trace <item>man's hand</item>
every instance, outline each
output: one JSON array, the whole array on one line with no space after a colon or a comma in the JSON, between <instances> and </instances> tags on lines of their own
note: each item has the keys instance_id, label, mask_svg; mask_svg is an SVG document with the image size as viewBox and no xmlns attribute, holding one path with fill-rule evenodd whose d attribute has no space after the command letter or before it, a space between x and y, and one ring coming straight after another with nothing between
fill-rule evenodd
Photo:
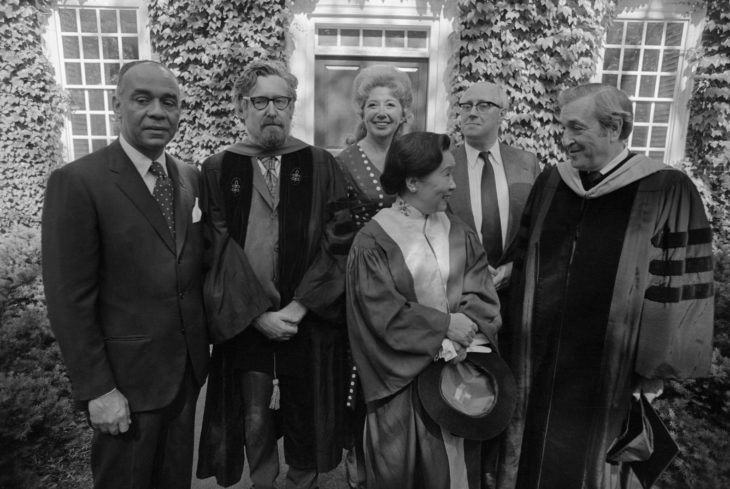
<instances>
[{"instance_id":1,"label":"man's hand","mask_svg":"<svg viewBox=\"0 0 730 489\"><path fill-rule=\"evenodd\" d=\"M459 344L465 348L469 346L477 331L477 327L475 323L465 315L462 313L455 313L450 315L450 321L446 336L454 342Z\"/></svg>"},{"instance_id":2,"label":"man's hand","mask_svg":"<svg viewBox=\"0 0 730 489\"><path fill-rule=\"evenodd\" d=\"M285 341L291 339L298 331L298 327L296 323L290 323L281 311L263 313L254 320L254 327L259 331L267 338L276 341Z\"/></svg>"},{"instance_id":3,"label":"man's hand","mask_svg":"<svg viewBox=\"0 0 730 489\"><path fill-rule=\"evenodd\" d=\"M90 422L93 428L98 430L102 433L114 435L127 432L131 423L130 409L126 397L115 388L110 392L88 402L88 406Z\"/></svg>"},{"instance_id":4,"label":"man's hand","mask_svg":"<svg viewBox=\"0 0 730 489\"><path fill-rule=\"evenodd\" d=\"M488 269L492 277L492 279L496 289L499 290L508 286L511 278L513 263L509 262L496 268L488 265Z\"/></svg>"},{"instance_id":5,"label":"man's hand","mask_svg":"<svg viewBox=\"0 0 730 489\"><path fill-rule=\"evenodd\" d=\"M281 313L284 320L290 323L296 324L298 325L304 317L308 311L306 307L300 303L296 301L292 300L289 304L280 310L279 313Z\"/></svg>"}]
</instances>

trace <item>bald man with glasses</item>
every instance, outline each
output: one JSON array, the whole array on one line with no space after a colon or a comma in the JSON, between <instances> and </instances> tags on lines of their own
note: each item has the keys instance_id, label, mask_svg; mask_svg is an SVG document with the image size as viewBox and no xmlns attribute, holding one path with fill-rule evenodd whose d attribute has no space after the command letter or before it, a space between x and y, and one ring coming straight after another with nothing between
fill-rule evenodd
<instances>
[{"instance_id":1,"label":"bald man with glasses","mask_svg":"<svg viewBox=\"0 0 730 489\"><path fill-rule=\"evenodd\" d=\"M254 62L245 68L232 91L237 114L246 127L246 139L205 160L202 170L201 206L210 256L204 296L214 350L200 445L198 478L215 476L219 484L226 487L239 482L244 464L244 448L254 486L258 489L272 488L280 470L277 439L283 432L285 457L288 468L286 489L317 487L318 473L332 470L341 460L345 393L345 328L338 326L340 308L333 307L344 291L343 265L331 254L322 252L327 242L327 225L334 202L346 195L345 184L334 157L289 135L296 98L297 79L278 62Z\"/></svg>"}]
</instances>

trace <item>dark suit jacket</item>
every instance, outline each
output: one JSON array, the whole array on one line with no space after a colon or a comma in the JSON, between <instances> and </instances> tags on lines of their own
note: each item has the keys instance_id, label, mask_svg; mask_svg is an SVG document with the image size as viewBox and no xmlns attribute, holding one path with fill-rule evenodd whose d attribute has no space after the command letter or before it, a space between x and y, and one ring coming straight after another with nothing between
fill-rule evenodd
<instances>
[{"instance_id":1,"label":"dark suit jacket","mask_svg":"<svg viewBox=\"0 0 730 489\"><path fill-rule=\"evenodd\" d=\"M198 192L198 171L167 156L169 174L174 184L176 239L172 239L161 211L133 164L117 141L108 146L54 171L48 181L42 219L43 276L49 317L67 366L76 401L89 401L116 388L127 397L132 411L144 411L164 407L173 400L180 387L189 356L196 380L202 385L207 374L208 342L205 328L202 294L202 224L192 222L193 209Z\"/></svg>"},{"instance_id":2,"label":"dark suit jacket","mask_svg":"<svg viewBox=\"0 0 730 489\"><path fill-rule=\"evenodd\" d=\"M508 185L509 203L509 220L503 255L497 264L490 264L495 267L511 261L509 251L519 228L520 220L527 198L536 179L541 171L535 154L500 143L499 147ZM469 189L467 161L465 147L461 145L453 150L456 165L453 171L453 177L456 184L456 190L450 199L449 204L450 210L472 228L479 232L475 227L474 217L471 208L471 197Z\"/></svg>"}]
</instances>

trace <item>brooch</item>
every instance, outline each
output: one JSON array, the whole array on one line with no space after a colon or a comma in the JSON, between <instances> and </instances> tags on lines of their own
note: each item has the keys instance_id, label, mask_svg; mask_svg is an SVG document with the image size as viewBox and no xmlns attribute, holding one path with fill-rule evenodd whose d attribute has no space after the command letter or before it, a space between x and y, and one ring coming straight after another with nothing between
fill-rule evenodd
<instances>
[{"instance_id":1,"label":"brooch","mask_svg":"<svg viewBox=\"0 0 730 489\"><path fill-rule=\"evenodd\" d=\"M231 184L231 192L235 195L239 194L241 189L240 179L238 177L234 177Z\"/></svg>"},{"instance_id":2,"label":"brooch","mask_svg":"<svg viewBox=\"0 0 730 489\"><path fill-rule=\"evenodd\" d=\"M301 182L302 178L302 174L300 169L299 168L295 168L291 171L290 176L290 180L293 185L297 185Z\"/></svg>"}]
</instances>

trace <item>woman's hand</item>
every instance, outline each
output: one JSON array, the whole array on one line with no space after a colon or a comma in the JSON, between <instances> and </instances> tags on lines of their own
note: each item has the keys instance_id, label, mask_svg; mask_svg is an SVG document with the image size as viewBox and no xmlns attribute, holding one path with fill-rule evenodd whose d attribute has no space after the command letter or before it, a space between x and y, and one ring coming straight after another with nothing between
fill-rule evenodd
<instances>
[{"instance_id":1,"label":"woman's hand","mask_svg":"<svg viewBox=\"0 0 730 489\"><path fill-rule=\"evenodd\" d=\"M463 347L457 343L454 343L454 347L457 354L457 356L453 358L448 363L455 364L459 363L466 359L467 353L467 348Z\"/></svg>"},{"instance_id":2,"label":"woman's hand","mask_svg":"<svg viewBox=\"0 0 730 489\"><path fill-rule=\"evenodd\" d=\"M450 315L450 321L446 336L449 339L465 348L469 346L477 331L477 327L475 323L465 315L462 313L455 313Z\"/></svg>"}]
</instances>

